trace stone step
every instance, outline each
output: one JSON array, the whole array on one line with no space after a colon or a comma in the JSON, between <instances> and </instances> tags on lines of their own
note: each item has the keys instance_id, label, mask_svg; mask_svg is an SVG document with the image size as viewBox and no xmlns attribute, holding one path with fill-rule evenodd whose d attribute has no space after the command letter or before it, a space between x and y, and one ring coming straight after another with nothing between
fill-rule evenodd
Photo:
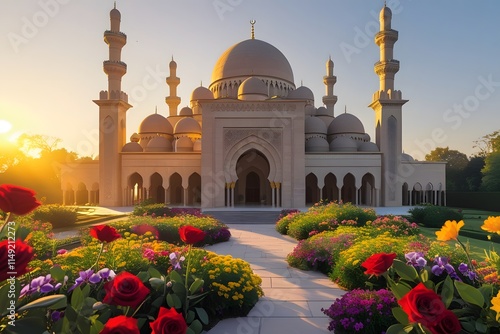
<instances>
[{"instance_id":1,"label":"stone step","mask_svg":"<svg viewBox=\"0 0 500 334\"><path fill-rule=\"evenodd\" d=\"M213 210L204 211L205 214L210 215L217 219L226 224L232 224L236 223L241 224L275 224L280 214L280 210L272 211L243 211Z\"/></svg>"}]
</instances>

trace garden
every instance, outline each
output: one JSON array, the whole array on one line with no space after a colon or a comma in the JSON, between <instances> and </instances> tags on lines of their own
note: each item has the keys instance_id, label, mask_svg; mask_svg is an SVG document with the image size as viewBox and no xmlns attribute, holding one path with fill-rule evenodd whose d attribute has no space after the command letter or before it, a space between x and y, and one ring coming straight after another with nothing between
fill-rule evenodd
<instances>
[{"instance_id":1,"label":"garden","mask_svg":"<svg viewBox=\"0 0 500 334\"><path fill-rule=\"evenodd\" d=\"M47 220L63 221L60 216L70 219L75 216L64 207L44 207L29 189L8 185L0 185L0 209L6 214L1 228L0 257L0 308L1 312L0 331L7 333L192 333L197 334L214 326L222 318L246 316L262 295L261 280L244 260L207 251L202 246L227 241L231 236L228 227L215 219L201 214L197 211L165 209L159 214L160 208L146 204L136 209L134 215L117 222L90 226L80 229L77 245L71 243L71 249L64 248L68 240L56 241L53 237L53 223L33 219L41 215Z\"/></svg>"},{"instance_id":2,"label":"garden","mask_svg":"<svg viewBox=\"0 0 500 334\"><path fill-rule=\"evenodd\" d=\"M289 265L300 269L321 271L347 292L323 312L331 318L329 330L339 333L500 333L500 284L498 273L500 266L500 257L494 249L492 238L500 234L500 216L483 216L468 213L443 207L424 206L411 209L409 217L393 216L377 216L373 210L360 208L348 203L318 203L306 212L290 211L284 212L276 224L276 230L298 240L298 244L287 258ZM478 234L485 236L479 240L464 237Z\"/></svg>"}]
</instances>

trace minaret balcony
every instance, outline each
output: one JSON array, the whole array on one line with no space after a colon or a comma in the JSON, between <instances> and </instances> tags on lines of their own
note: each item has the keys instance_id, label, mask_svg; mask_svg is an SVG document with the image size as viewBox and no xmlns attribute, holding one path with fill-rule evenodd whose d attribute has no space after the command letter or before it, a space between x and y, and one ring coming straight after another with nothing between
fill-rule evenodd
<instances>
[{"instance_id":1,"label":"minaret balcony","mask_svg":"<svg viewBox=\"0 0 500 334\"><path fill-rule=\"evenodd\" d=\"M379 31L375 36L375 43L379 46L383 43L389 43L394 44L398 39L398 31L390 29L392 30L389 30Z\"/></svg>"},{"instance_id":2,"label":"minaret balcony","mask_svg":"<svg viewBox=\"0 0 500 334\"><path fill-rule=\"evenodd\" d=\"M127 66L125 62L119 61L107 60L103 62L103 67L104 71L106 74L117 73L123 75L125 74L127 70Z\"/></svg>"},{"instance_id":3,"label":"minaret balcony","mask_svg":"<svg viewBox=\"0 0 500 334\"><path fill-rule=\"evenodd\" d=\"M122 47L126 44L126 42L127 36L123 33L108 30L104 32L104 40L108 45L111 44L117 44Z\"/></svg>"},{"instance_id":4,"label":"minaret balcony","mask_svg":"<svg viewBox=\"0 0 500 334\"><path fill-rule=\"evenodd\" d=\"M323 79L324 84L326 85L330 84L334 85L337 81L337 77L335 76L324 76Z\"/></svg>"},{"instance_id":5,"label":"minaret balcony","mask_svg":"<svg viewBox=\"0 0 500 334\"><path fill-rule=\"evenodd\" d=\"M391 60L381 61L376 62L374 66L375 73L378 75L390 73L396 73L398 72L400 67L400 63L398 60L392 59Z\"/></svg>"}]
</instances>

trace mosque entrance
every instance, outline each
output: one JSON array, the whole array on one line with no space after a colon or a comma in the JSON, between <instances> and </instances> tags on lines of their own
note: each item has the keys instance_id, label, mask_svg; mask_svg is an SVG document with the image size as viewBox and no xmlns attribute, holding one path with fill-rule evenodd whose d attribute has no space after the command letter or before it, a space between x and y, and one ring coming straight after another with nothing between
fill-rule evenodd
<instances>
[{"instance_id":1,"label":"mosque entrance","mask_svg":"<svg viewBox=\"0 0 500 334\"><path fill-rule=\"evenodd\" d=\"M268 179L270 170L270 166L268 161L264 154L254 148L241 155L236 164L236 173L238 177L235 187L235 204L253 206L257 205L262 206L272 206L272 191L270 183Z\"/></svg>"}]
</instances>

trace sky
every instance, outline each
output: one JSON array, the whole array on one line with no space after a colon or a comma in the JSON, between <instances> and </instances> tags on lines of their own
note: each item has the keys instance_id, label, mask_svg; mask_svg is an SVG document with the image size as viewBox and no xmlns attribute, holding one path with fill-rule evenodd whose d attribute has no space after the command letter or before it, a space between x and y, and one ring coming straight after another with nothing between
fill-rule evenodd
<instances>
[{"instance_id":1,"label":"sky","mask_svg":"<svg viewBox=\"0 0 500 334\"><path fill-rule=\"evenodd\" d=\"M189 104L190 92L201 84L209 86L213 67L223 52L231 46L250 37L250 20L256 20L255 37L274 45L286 56L294 72L295 84L309 87L315 95L315 107L322 106L322 97L325 93L323 78L328 57L334 61L337 81L333 92L339 97L335 109L336 116L346 110L361 119L367 133L374 137L374 111L368 107L379 83L372 66L379 58L379 51L372 38L378 30L378 14L383 5L382 0L182 0L149 0L145 1L119 0L116 4L122 15L121 30L129 37L121 58L129 67L122 81L122 89L129 94L129 101L134 107L127 112L127 138L137 131L141 120L158 109L158 114L169 115L165 99L169 92L165 80L168 75L168 64L172 57L178 64L177 75L181 80L177 94L183 99L178 109ZM395 86L409 102L403 106L403 150L420 160L435 147L451 147L470 156L477 152L473 142L500 128L500 2L463 0L390 0L386 2L393 12L392 28L399 31L399 41L395 44L394 58L400 60L400 70L396 77ZM103 32L109 28L109 12L113 7L112 0L1 0L0 7L0 143L21 133L40 134L61 138L62 146L83 156L96 156L98 152L98 106L91 101L98 98L99 91L107 89L107 78L102 69L102 61L108 60L108 47L103 41Z\"/></svg>"}]
</instances>

